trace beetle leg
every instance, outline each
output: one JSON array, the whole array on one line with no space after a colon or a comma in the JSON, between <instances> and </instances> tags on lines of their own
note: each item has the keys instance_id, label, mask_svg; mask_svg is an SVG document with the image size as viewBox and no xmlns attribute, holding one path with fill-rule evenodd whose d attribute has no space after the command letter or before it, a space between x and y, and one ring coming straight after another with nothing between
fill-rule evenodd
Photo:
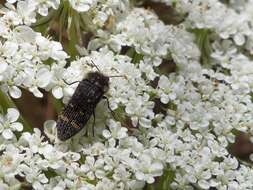
<instances>
[{"instance_id":1,"label":"beetle leg","mask_svg":"<svg viewBox=\"0 0 253 190\"><path fill-rule=\"evenodd\" d=\"M101 97L104 99L106 99L107 103L107 106L111 113L114 119L116 120L115 113L110 107L108 98L105 96Z\"/></svg>"}]
</instances>

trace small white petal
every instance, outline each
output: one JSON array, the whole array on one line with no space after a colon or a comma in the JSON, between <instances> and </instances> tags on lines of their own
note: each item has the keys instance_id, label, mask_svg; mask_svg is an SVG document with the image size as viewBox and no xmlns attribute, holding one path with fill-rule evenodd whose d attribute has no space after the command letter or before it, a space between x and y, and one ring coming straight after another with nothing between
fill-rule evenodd
<instances>
[{"instance_id":1,"label":"small white petal","mask_svg":"<svg viewBox=\"0 0 253 190\"><path fill-rule=\"evenodd\" d=\"M199 182L198 180L198 184L201 188L205 189L209 189L210 187L210 186L209 182L204 180L200 180Z\"/></svg>"},{"instance_id":2,"label":"small white petal","mask_svg":"<svg viewBox=\"0 0 253 190\"><path fill-rule=\"evenodd\" d=\"M104 130L103 132L103 136L108 139L109 138L111 137L111 134L108 130Z\"/></svg>"},{"instance_id":3,"label":"small white petal","mask_svg":"<svg viewBox=\"0 0 253 190\"><path fill-rule=\"evenodd\" d=\"M75 90L71 87L64 87L63 91L64 89L64 94L67 96L72 96L73 95Z\"/></svg>"},{"instance_id":4,"label":"small white petal","mask_svg":"<svg viewBox=\"0 0 253 190\"><path fill-rule=\"evenodd\" d=\"M9 129L5 129L2 134L5 139L11 139L13 136L13 132Z\"/></svg>"},{"instance_id":5,"label":"small white petal","mask_svg":"<svg viewBox=\"0 0 253 190\"><path fill-rule=\"evenodd\" d=\"M20 132L21 131L23 130L23 125L20 123L18 122L13 123L11 124L11 128L15 129Z\"/></svg>"},{"instance_id":6,"label":"small white petal","mask_svg":"<svg viewBox=\"0 0 253 190\"><path fill-rule=\"evenodd\" d=\"M52 1L50 1L46 2L54 9L57 9L59 7L60 1L61 0L56 0Z\"/></svg>"},{"instance_id":7,"label":"small white petal","mask_svg":"<svg viewBox=\"0 0 253 190\"><path fill-rule=\"evenodd\" d=\"M147 178L147 183L151 184L154 183L155 179L154 181L154 177L151 177L151 176Z\"/></svg>"},{"instance_id":8,"label":"small white petal","mask_svg":"<svg viewBox=\"0 0 253 190\"><path fill-rule=\"evenodd\" d=\"M56 125L56 122L53 120L46 120L48 121L44 122L44 125L43 125L45 133L48 134L52 134L54 129L55 129Z\"/></svg>"},{"instance_id":9,"label":"small white petal","mask_svg":"<svg viewBox=\"0 0 253 190\"><path fill-rule=\"evenodd\" d=\"M38 13L43 16L47 16L48 14L48 8L45 6L41 6L40 8L39 6Z\"/></svg>"},{"instance_id":10,"label":"small white petal","mask_svg":"<svg viewBox=\"0 0 253 190\"><path fill-rule=\"evenodd\" d=\"M15 55L19 47L17 43L12 42L8 42L8 40L4 45L3 47L4 51L4 55L10 57L8 56L12 56Z\"/></svg>"},{"instance_id":11,"label":"small white petal","mask_svg":"<svg viewBox=\"0 0 253 190\"><path fill-rule=\"evenodd\" d=\"M5 62L1 62L0 65L0 73L3 73L7 68L8 64Z\"/></svg>"},{"instance_id":12,"label":"small white petal","mask_svg":"<svg viewBox=\"0 0 253 190\"><path fill-rule=\"evenodd\" d=\"M46 87L48 85L52 77L52 75L47 68L43 68L39 70L36 75L37 81L38 88L39 87L43 88Z\"/></svg>"},{"instance_id":13,"label":"small white petal","mask_svg":"<svg viewBox=\"0 0 253 190\"><path fill-rule=\"evenodd\" d=\"M34 94L34 96L41 98L42 96L43 98L43 94L39 91L37 87L32 87L28 89Z\"/></svg>"},{"instance_id":14,"label":"small white petal","mask_svg":"<svg viewBox=\"0 0 253 190\"><path fill-rule=\"evenodd\" d=\"M110 147L115 147L116 143L116 140L114 138L110 138L108 141Z\"/></svg>"},{"instance_id":15,"label":"small white petal","mask_svg":"<svg viewBox=\"0 0 253 190\"><path fill-rule=\"evenodd\" d=\"M81 167L81 171L85 173L89 171L90 169L88 165L82 165Z\"/></svg>"},{"instance_id":16,"label":"small white petal","mask_svg":"<svg viewBox=\"0 0 253 190\"><path fill-rule=\"evenodd\" d=\"M19 115L19 111L18 113L17 109L13 108L9 108L7 111L7 117L8 121L13 122L14 122L18 119Z\"/></svg>"},{"instance_id":17,"label":"small white petal","mask_svg":"<svg viewBox=\"0 0 253 190\"><path fill-rule=\"evenodd\" d=\"M11 96L12 97L16 99L21 97L22 93L20 89L18 87L14 86L12 86L9 90L9 92Z\"/></svg>"},{"instance_id":18,"label":"small white petal","mask_svg":"<svg viewBox=\"0 0 253 190\"><path fill-rule=\"evenodd\" d=\"M120 129L120 130L117 135L118 140L119 139L124 138L128 136L127 133L128 129L127 128L124 128Z\"/></svg>"},{"instance_id":19,"label":"small white petal","mask_svg":"<svg viewBox=\"0 0 253 190\"><path fill-rule=\"evenodd\" d=\"M249 157L252 162L253 160L253 153L252 155L251 153Z\"/></svg>"},{"instance_id":20,"label":"small white petal","mask_svg":"<svg viewBox=\"0 0 253 190\"><path fill-rule=\"evenodd\" d=\"M244 44L245 42L245 38L242 34L238 34L234 36L234 40L237 45L240 46Z\"/></svg>"},{"instance_id":21,"label":"small white petal","mask_svg":"<svg viewBox=\"0 0 253 190\"><path fill-rule=\"evenodd\" d=\"M44 124L44 130L45 134L49 137L50 140L55 140L56 136L55 137L56 131L56 122L53 120L47 120Z\"/></svg>"},{"instance_id":22,"label":"small white petal","mask_svg":"<svg viewBox=\"0 0 253 190\"><path fill-rule=\"evenodd\" d=\"M88 172L87 176L88 176L89 179L94 180L95 178L95 176L93 172Z\"/></svg>"},{"instance_id":23,"label":"small white petal","mask_svg":"<svg viewBox=\"0 0 253 190\"><path fill-rule=\"evenodd\" d=\"M136 171L138 172L135 173L136 179L140 180L144 180L145 177L143 173L141 172Z\"/></svg>"},{"instance_id":24,"label":"small white petal","mask_svg":"<svg viewBox=\"0 0 253 190\"><path fill-rule=\"evenodd\" d=\"M100 179L101 179L105 176L105 172L102 170L96 170L95 173L96 177Z\"/></svg>"},{"instance_id":25,"label":"small white petal","mask_svg":"<svg viewBox=\"0 0 253 190\"><path fill-rule=\"evenodd\" d=\"M0 132L1 134L4 129L4 127L1 123L0 126Z\"/></svg>"},{"instance_id":26,"label":"small white petal","mask_svg":"<svg viewBox=\"0 0 253 190\"><path fill-rule=\"evenodd\" d=\"M90 156L87 156L86 159L86 163L90 165L94 165L95 161L94 157Z\"/></svg>"},{"instance_id":27,"label":"small white petal","mask_svg":"<svg viewBox=\"0 0 253 190\"><path fill-rule=\"evenodd\" d=\"M12 4L16 2L18 0L7 0L7 2Z\"/></svg>"},{"instance_id":28,"label":"small white petal","mask_svg":"<svg viewBox=\"0 0 253 190\"><path fill-rule=\"evenodd\" d=\"M59 99L63 97L63 91L61 87L57 86L52 89L52 94L53 94L55 98Z\"/></svg>"},{"instance_id":29,"label":"small white petal","mask_svg":"<svg viewBox=\"0 0 253 190\"><path fill-rule=\"evenodd\" d=\"M136 127L138 123L138 117L134 116L135 117L131 117L132 122L133 126L135 126Z\"/></svg>"},{"instance_id":30,"label":"small white petal","mask_svg":"<svg viewBox=\"0 0 253 190\"><path fill-rule=\"evenodd\" d=\"M31 42L31 43L35 42L36 32L32 31L34 30L28 26L22 25L23 26L18 26L15 28L16 34L15 32L16 36L16 39L22 42L24 41L27 42ZM20 9L27 10L28 6L27 8L27 2L23 1L19 1L18 4ZM31 6L28 8L32 8ZM32 9L28 10L31 11L31 10Z\"/></svg>"}]
</instances>

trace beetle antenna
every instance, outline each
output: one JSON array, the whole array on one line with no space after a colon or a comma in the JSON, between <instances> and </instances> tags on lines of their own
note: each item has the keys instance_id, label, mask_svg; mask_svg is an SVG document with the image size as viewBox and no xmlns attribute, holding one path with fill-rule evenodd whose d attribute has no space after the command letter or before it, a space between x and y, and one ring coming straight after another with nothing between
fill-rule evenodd
<instances>
[{"instance_id":1,"label":"beetle antenna","mask_svg":"<svg viewBox=\"0 0 253 190\"><path fill-rule=\"evenodd\" d=\"M109 78L118 77L122 77L126 79L128 78L124 75L111 75L113 76L108 76Z\"/></svg>"},{"instance_id":2,"label":"beetle antenna","mask_svg":"<svg viewBox=\"0 0 253 190\"><path fill-rule=\"evenodd\" d=\"M76 81L69 83L64 79L62 79L64 82L65 83L68 85L70 85L74 84L78 82L82 82L80 81Z\"/></svg>"},{"instance_id":3,"label":"beetle antenna","mask_svg":"<svg viewBox=\"0 0 253 190\"><path fill-rule=\"evenodd\" d=\"M96 69L100 72L101 72L99 68L97 66L93 61L92 59L91 61L94 67L96 67Z\"/></svg>"},{"instance_id":4,"label":"beetle antenna","mask_svg":"<svg viewBox=\"0 0 253 190\"><path fill-rule=\"evenodd\" d=\"M126 79L127 81L127 76L125 75L111 75L113 76L108 76L109 78L116 77L122 77ZM115 68L111 68L114 70L118 72L119 74L120 72Z\"/></svg>"},{"instance_id":5,"label":"beetle antenna","mask_svg":"<svg viewBox=\"0 0 253 190\"><path fill-rule=\"evenodd\" d=\"M123 75L115 75L111 76L107 76L110 78L115 77L126 77Z\"/></svg>"}]
</instances>

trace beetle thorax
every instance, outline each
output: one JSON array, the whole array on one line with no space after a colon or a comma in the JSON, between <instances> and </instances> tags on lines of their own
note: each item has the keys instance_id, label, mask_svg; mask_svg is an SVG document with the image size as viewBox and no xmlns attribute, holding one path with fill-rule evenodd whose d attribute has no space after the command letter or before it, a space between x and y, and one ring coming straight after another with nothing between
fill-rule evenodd
<instances>
[{"instance_id":1,"label":"beetle thorax","mask_svg":"<svg viewBox=\"0 0 253 190\"><path fill-rule=\"evenodd\" d=\"M108 90L109 86L109 77L106 76L99 72L91 72L89 73L88 73L87 77L87 81L88 79L91 83L100 88L105 92Z\"/></svg>"}]
</instances>

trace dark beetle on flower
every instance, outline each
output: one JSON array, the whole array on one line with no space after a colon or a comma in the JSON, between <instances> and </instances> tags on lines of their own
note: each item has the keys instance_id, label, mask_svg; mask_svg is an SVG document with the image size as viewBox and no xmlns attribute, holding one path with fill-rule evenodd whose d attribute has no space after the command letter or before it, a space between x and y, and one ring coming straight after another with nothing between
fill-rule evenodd
<instances>
[{"instance_id":1,"label":"dark beetle on flower","mask_svg":"<svg viewBox=\"0 0 253 190\"><path fill-rule=\"evenodd\" d=\"M96 106L104 96L109 87L109 77L106 76L99 72L89 72L86 79L85 77L79 84L70 100L58 118L56 128L57 126L57 135L60 140L64 141L70 138L79 132L85 125L88 121L92 114L95 122L95 114L94 114Z\"/></svg>"},{"instance_id":2,"label":"dark beetle on flower","mask_svg":"<svg viewBox=\"0 0 253 190\"><path fill-rule=\"evenodd\" d=\"M109 108L109 103L107 97L103 95L108 91L109 87L109 78L114 77L126 77L124 76L106 76L99 71L98 67L92 62L95 67L96 67L98 71L94 72L88 72L87 77L82 80L77 87L73 95L68 103L64 108L62 112L59 116L57 122L56 129L57 127L57 135L60 140L63 141L67 140L79 132L83 128L90 118L92 114L94 118L93 127L93 134L94 136L95 113L95 108L102 98L105 98L107 101L109 109L113 115L113 111Z\"/></svg>"}]
</instances>

